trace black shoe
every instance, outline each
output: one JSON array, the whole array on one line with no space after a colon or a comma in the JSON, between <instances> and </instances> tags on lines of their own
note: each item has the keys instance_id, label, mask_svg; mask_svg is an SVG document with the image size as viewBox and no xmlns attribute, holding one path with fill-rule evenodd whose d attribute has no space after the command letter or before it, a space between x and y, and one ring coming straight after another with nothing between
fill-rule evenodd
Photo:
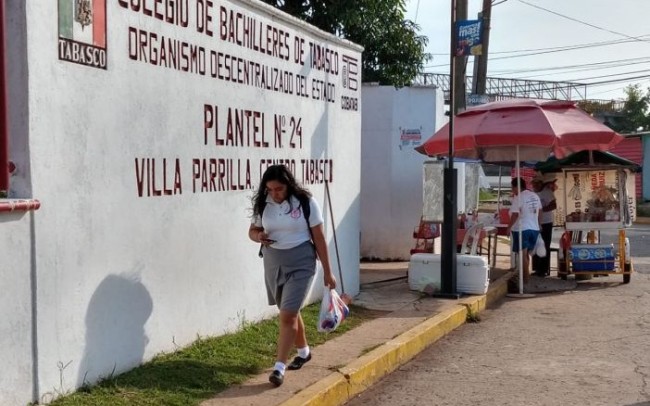
<instances>
[{"instance_id":1,"label":"black shoe","mask_svg":"<svg viewBox=\"0 0 650 406\"><path fill-rule=\"evenodd\" d=\"M278 370L274 370L270 375L269 378L269 382L270 382L276 387L278 387L282 385L284 378L283 374L281 374Z\"/></svg>"},{"instance_id":2,"label":"black shoe","mask_svg":"<svg viewBox=\"0 0 650 406\"><path fill-rule=\"evenodd\" d=\"M297 370L301 368L304 364L311 360L312 357L310 352L306 358L303 358L299 356L296 356L293 360L287 367L288 370Z\"/></svg>"}]
</instances>

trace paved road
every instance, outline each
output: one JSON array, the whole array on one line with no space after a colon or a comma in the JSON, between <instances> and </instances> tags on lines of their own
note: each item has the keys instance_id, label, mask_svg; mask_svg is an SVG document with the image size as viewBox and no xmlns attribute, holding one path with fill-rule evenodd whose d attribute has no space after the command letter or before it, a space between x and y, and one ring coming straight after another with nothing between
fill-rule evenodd
<instances>
[{"instance_id":1,"label":"paved road","mask_svg":"<svg viewBox=\"0 0 650 406\"><path fill-rule=\"evenodd\" d=\"M456 330L370 389L351 401L347 405L397 406L406 405L606 405L650 405L650 226L641 226L629 232L636 271L630 284L624 285L620 275L580 282L576 290L559 294L541 294L531 299L506 299L496 308L483 312L481 323L467 324Z\"/></svg>"}]
</instances>

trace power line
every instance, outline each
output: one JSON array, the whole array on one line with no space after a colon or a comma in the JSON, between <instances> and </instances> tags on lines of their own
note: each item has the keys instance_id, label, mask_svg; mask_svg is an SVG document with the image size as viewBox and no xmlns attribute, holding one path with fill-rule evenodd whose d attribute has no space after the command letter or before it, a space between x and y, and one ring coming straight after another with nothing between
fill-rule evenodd
<instances>
[{"instance_id":1,"label":"power line","mask_svg":"<svg viewBox=\"0 0 650 406\"><path fill-rule=\"evenodd\" d=\"M513 54L527 52L563 50L571 50L585 48L602 46L620 44L624 43L635 42L634 40L622 40L617 40L603 41L591 43L569 45L553 47L537 48L514 50L504 51L500 51L490 52L493 54ZM430 53L433 55L444 56L448 56L450 52L442 52L438 53ZM640 37L646 36L650 36L650 34L646 34Z\"/></svg>"},{"instance_id":2,"label":"power line","mask_svg":"<svg viewBox=\"0 0 650 406\"><path fill-rule=\"evenodd\" d=\"M591 68L576 69L559 72L547 73L542 73L534 75L520 76L516 76L517 79L525 79L538 78L544 76L557 76L563 74L569 74L581 72L590 72L595 70L604 69L613 69L617 67L605 66L599 66L601 67ZM645 64L650 63L650 61L646 62L637 62L628 64L626 65L630 65ZM649 71L646 68L645 72Z\"/></svg>"},{"instance_id":3,"label":"power line","mask_svg":"<svg viewBox=\"0 0 650 406\"><path fill-rule=\"evenodd\" d=\"M589 26L593 28L618 35L628 38L643 42L647 42L649 41L638 37L631 36L626 34L611 30L591 24L581 20L561 14L551 10L529 3L523 0L518 0L519 2L527 5L531 7L539 9L561 17L581 24Z\"/></svg>"},{"instance_id":4,"label":"power line","mask_svg":"<svg viewBox=\"0 0 650 406\"><path fill-rule=\"evenodd\" d=\"M416 9L415 14L414 23L417 23L418 14L419 12L420 0L418 0L416 5Z\"/></svg>"},{"instance_id":5,"label":"power line","mask_svg":"<svg viewBox=\"0 0 650 406\"><path fill-rule=\"evenodd\" d=\"M650 57L639 57L635 58L621 59L589 63L559 66L512 70L493 70L492 73L507 74L536 72L584 68L602 69L615 68L615 67L631 65L641 63L646 63L650 62Z\"/></svg>"},{"instance_id":6,"label":"power line","mask_svg":"<svg viewBox=\"0 0 650 406\"><path fill-rule=\"evenodd\" d=\"M614 59L607 61L599 62L595 62L579 65L573 65L577 67L580 66L597 66L603 64L609 63L614 64L623 61L630 61L650 58L650 57L638 57L640 58L620 59ZM427 65L429 66L425 66L425 68L432 68L445 67L448 65ZM492 61L500 59L506 59L506 57L502 57L500 58L493 58L491 59ZM543 70L550 70L548 69L543 69L539 68L541 69L534 69L530 71Z\"/></svg>"},{"instance_id":7,"label":"power line","mask_svg":"<svg viewBox=\"0 0 650 406\"><path fill-rule=\"evenodd\" d=\"M533 49L522 49L510 51L496 51L491 54L507 54L500 57L491 58L491 60L507 59L525 57L570 51L580 49L614 45L633 42L650 42L649 33L638 36L632 36L605 28L534 5L523 0L519 0L521 3L587 26L614 34L626 38L607 41L595 42L564 46ZM504 71L508 73L541 72L555 72L528 76L528 77L558 75L559 71L568 71L565 73L575 73L587 70L612 69L628 65L650 63L647 58L631 58L624 60L614 60L575 65L547 67L545 68ZM649 79L650 75L635 76L583 83L589 86L601 86L624 82L635 82ZM581 79L572 79L572 81L589 80L604 78L614 78L618 76L644 72L648 70L641 71L630 71L622 73L602 75ZM447 63L439 65L429 65L424 68L448 67ZM508 0L499 1L493 0L492 5L500 4ZM447 52L433 55L448 55ZM471 62L471 59L466 62Z\"/></svg>"},{"instance_id":8,"label":"power line","mask_svg":"<svg viewBox=\"0 0 650 406\"><path fill-rule=\"evenodd\" d=\"M526 2L522 0L517 0L525 4L558 15L564 18L584 24L609 32L626 37L629 40L616 40L599 42L582 44L560 47L543 48L530 50L533 52L521 55L511 55L493 58L491 58L491 61L539 55L551 53L562 52L593 47L613 45L630 42L650 42L650 39L643 39L646 37L650 36L650 34L646 34L636 37L602 28L561 14ZM493 52L493 54L500 53L505 53L526 52L529 50L520 50L518 51L513 51ZM423 67L426 68L445 67L448 65L446 64L434 65L430 65ZM448 55L448 53L433 53L433 55Z\"/></svg>"},{"instance_id":9,"label":"power line","mask_svg":"<svg viewBox=\"0 0 650 406\"><path fill-rule=\"evenodd\" d=\"M497 57L489 59L492 61L506 59L519 58L547 54L561 52L570 51L578 49L589 48L593 46L602 46L613 45L626 42L632 42L630 41L624 41L618 42L605 43L598 45L579 45L563 48L556 49L547 51L533 52L525 54L519 55L513 55ZM425 68L444 67L449 64L440 64L438 65L431 65L425 66ZM442 54L447 56L448 54Z\"/></svg>"},{"instance_id":10,"label":"power line","mask_svg":"<svg viewBox=\"0 0 650 406\"><path fill-rule=\"evenodd\" d=\"M639 79L645 79L650 78L650 75L640 75L642 76L631 77L605 81L594 82L588 83L584 83L585 85L592 86L597 86L610 84L624 82L629 81L633 81Z\"/></svg>"},{"instance_id":11,"label":"power line","mask_svg":"<svg viewBox=\"0 0 650 406\"><path fill-rule=\"evenodd\" d=\"M583 78L570 79L570 81L576 81L580 82L588 80L603 78L619 76L632 74L643 73L643 72L647 73L649 71L646 69L642 70L641 70L625 72L610 74L606 75L594 76ZM589 81L584 83L589 84Z\"/></svg>"},{"instance_id":12,"label":"power line","mask_svg":"<svg viewBox=\"0 0 650 406\"><path fill-rule=\"evenodd\" d=\"M553 50L570 50L586 48L620 44L632 42L637 42L636 40L624 39L617 40L613 40L579 44L559 46L555 47L536 48L515 50L505 51L500 51L490 52L493 54L507 54L527 52L531 52ZM447 56L450 53L446 52L447 53L430 53L433 55ZM650 36L650 34L645 34L638 37L641 38Z\"/></svg>"},{"instance_id":13,"label":"power line","mask_svg":"<svg viewBox=\"0 0 650 406\"><path fill-rule=\"evenodd\" d=\"M595 95L613 92L615 91L619 91L627 88L628 87L627 85L625 86L619 87L612 89L601 91L591 93L591 95ZM645 79L640 79L631 81L632 82L642 82L647 80Z\"/></svg>"}]
</instances>

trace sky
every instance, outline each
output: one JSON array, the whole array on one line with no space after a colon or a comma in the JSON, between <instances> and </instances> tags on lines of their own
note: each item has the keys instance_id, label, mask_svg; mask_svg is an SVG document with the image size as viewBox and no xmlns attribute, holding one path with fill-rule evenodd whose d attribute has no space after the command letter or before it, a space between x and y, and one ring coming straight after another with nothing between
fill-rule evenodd
<instances>
[{"instance_id":1,"label":"sky","mask_svg":"<svg viewBox=\"0 0 650 406\"><path fill-rule=\"evenodd\" d=\"M586 99L625 99L624 88L630 84L639 84L644 92L650 85L650 0L493 0L491 28L489 40L488 77L518 78L532 80L569 81L583 83L594 83L586 87ZM429 37L426 51L433 54L433 59L426 64L425 72L449 73L450 9L452 0L406 0L407 9L406 18L416 22L421 28L420 34ZM468 0L468 19L475 19L483 4L483 0ZM559 52L558 49L586 44L590 46ZM472 73L472 57L469 57L467 73ZM618 81L614 83L595 83L605 81ZM533 53L538 55L522 56Z\"/></svg>"}]
</instances>

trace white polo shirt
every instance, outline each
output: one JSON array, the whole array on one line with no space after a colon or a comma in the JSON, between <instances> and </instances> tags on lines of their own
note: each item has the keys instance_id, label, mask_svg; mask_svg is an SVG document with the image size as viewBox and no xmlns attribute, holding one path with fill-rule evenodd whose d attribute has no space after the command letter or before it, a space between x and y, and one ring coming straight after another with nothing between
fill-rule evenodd
<instances>
[{"instance_id":1,"label":"white polo shirt","mask_svg":"<svg viewBox=\"0 0 650 406\"><path fill-rule=\"evenodd\" d=\"M539 197L533 192L528 190L524 190L512 198L512 205L510 209L510 214L519 213L518 221L512 226L512 231L519 231L521 226L521 230L534 230L539 231L539 226L538 213L542 206Z\"/></svg>"},{"instance_id":2,"label":"white polo shirt","mask_svg":"<svg viewBox=\"0 0 650 406\"><path fill-rule=\"evenodd\" d=\"M259 216L254 216L252 223L257 227L263 227L270 239L277 240L270 247L277 249L291 249L307 241L311 240L311 235L301 209L299 200L294 196L290 197L292 205L286 200L281 203L274 202L272 198L268 196L261 221ZM309 221L311 228L323 223L323 219L322 212L320 207L312 196L310 199L310 216Z\"/></svg>"}]
</instances>

